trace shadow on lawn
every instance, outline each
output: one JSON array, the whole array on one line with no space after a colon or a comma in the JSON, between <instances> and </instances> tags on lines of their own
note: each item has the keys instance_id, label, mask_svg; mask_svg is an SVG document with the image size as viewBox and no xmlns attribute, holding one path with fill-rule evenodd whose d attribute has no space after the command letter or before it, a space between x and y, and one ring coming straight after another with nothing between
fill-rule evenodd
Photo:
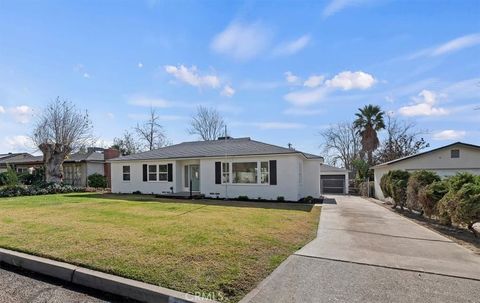
<instances>
[{"instance_id":1,"label":"shadow on lawn","mask_svg":"<svg viewBox=\"0 0 480 303\"><path fill-rule=\"evenodd\" d=\"M192 200L176 199L157 198L151 195L116 194L70 194L64 196L67 198L78 198L89 199L93 198L97 199L116 200L120 200L132 202L170 203L176 203L195 204L209 206L225 206L238 207L257 208L270 209L293 210L309 212L311 211L314 205L297 202L267 202L245 201L241 201L205 199Z\"/></svg>"}]
</instances>

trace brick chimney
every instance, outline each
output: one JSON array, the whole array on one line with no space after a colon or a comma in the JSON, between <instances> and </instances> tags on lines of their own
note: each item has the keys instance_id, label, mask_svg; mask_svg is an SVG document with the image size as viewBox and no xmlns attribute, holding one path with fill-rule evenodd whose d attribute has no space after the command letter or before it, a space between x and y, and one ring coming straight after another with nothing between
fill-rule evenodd
<instances>
[{"instance_id":1,"label":"brick chimney","mask_svg":"<svg viewBox=\"0 0 480 303\"><path fill-rule=\"evenodd\" d=\"M103 153L104 155L104 160L106 161L120 156L120 151L116 149L108 148L110 149L104 149ZM107 184L108 188L111 188L111 164L106 162L104 164L104 174L107 179Z\"/></svg>"}]
</instances>

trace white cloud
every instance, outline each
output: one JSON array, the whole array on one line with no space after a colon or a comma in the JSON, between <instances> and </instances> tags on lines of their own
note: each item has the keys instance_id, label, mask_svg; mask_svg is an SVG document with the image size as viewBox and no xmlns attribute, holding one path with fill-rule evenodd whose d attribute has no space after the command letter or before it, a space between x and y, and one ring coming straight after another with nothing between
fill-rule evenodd
<instances>
[{"instance_id":1,"label":"white cloud","mask_svg":"<svg viewBox=\"0 0 480 303\"><path fill-rule=\"evenodd\" d=\"M2 106L0 106L0 114L3 113L5 113L6 112L4 107Z\"/></svg>"},{"instance_id":2,"label":"white cloud","mask_svg":"<svg viewBox=\"0 0 480 303\"><path fill-rule=\"evenodd\" d=\"M306 127L304 126L306 125L297 123L277 122L261 122L259 123L253 123L253 125L261 129L266 130L273 130L292 129L298 129Z\"/></svg>"},{"instance_id":3,"label":"white cloud","mask_svg":"<svg viewBox=\"0 0 480 303\"><path fill-rule=\"evenodd\" d=\"M161 98L153 98L141 96L135 96L131 98L128 101L129 104L144 107L155 107L164 108L171 107L172 103L171 102Z\"/></svg>"},{"instance_id":4,"label":"white cloud","mask_svg":"<svg viewBox=\"0 0 480 303\"><path fill-rule=\"evenodd\" d=\"M90 78L90 74L86 73L83 73L83 77L86 78Z\"/></svg>"},{"instance_id":5,"label":"white cloud","mask_svg":"<svg viewBox=\"0 0 480 303\"><path fill-rule=\"evenodd\" d=\"M221 90L221 95L228 97L232 97L235 93L235 90L229 85L225 85L222 91Z\"/></svg>"},{"instance_id":6,"label":"white cloud","mask_svg":"<svg viewBox=\"0 0 480 303\"><path fill-rule=\"evenodd\" d=\"M330 89L322 86L311 90L303 90L289 93L283 97L293 105L300 106L304 106L316 103L325 97L329 93Z\"/></svg>"},{"instance_id":7,"label":"white cloud","mask_svg":"<svg viewBox=\"0 0 480 303\"><path fill-rule=\"evenodd\" d=\"M169 65L164 66L166 72L172 75L177 79L190 85L197 87L205 87L216 88L220 86L220 80L217 76L213 75L208 75L200 76L195 65L189 68L183 65L178 66Z\"/></svg>"},{"instance_id":8,"label":"white cloud","mask_svg":"<svg viewBox=\"0 0 480 303\"><path fill-rule=\"evenodd\" d=\"M139 62L137 65L138 68L143 68L143 66L144 66L142 62Z\"/></svg>"},{"instance_id":9,"label":"white cloud","mask_svg":"<svg viewBox=\"0 0 480 303\"><path fill-rule=\"evenodd\" d=\"M400 114L406 116L434 116L445 115L449 113L446 109L440 107L436 107L437 99L438 95L433 92L428 90L422 90L418 95L418 97L414 97L415 104L407 106L402 107L398 110Z\"/></svg>"},{"instance_id":10,"label":"white cloud","mask_svg":"<svg viewBox=\"0 0 480 303\"><path fill-rule=\"evenodd\" d=\"M326 80L326 85L330 87L339 88L344 90L359 89L363 89L361 90L367 89L374 85L376 82L375 78L371 75L367 73L360 71L353 72L349 71L345 71L336 75L330 80Z\"/></svg>"},{"instance_id":11,"label":"white cloud","mask_svg":"<svg viewBox=\"0 0 480 303\"><path fill-rule=\"evenodd\" d=\"M33 111L31 107L24 105L20 105L22 106L18 106L10 108L9 108L8 112L10 113L17 122L24 124L28 123L32 117L33 113Z\"/></svg>"},{"instance_id":12,"label":"white cloud","mask_svg":"<svg viewBox=\"0 0 480 303\"><path fill-rule=\"evenodd\" d=\"M274 55L282 56L287 55L292 55L298 52L304 48L308 45L311 39L310 35L304 35L296 39L282 44L276 47L273 52Z\"/></svg>"},{"instance_id":13,"label":"white cloud","mask_svg":"<svg viewBox=\"0 0 480 303\"><path fill-rule=\"evenodd\" d=\"M284 73L285 79L289 84L298 84L300 80L300 78L292 73L293 72L288 71Z\"/></svg>"},{"instance_id":14,"label":"white cloud","mask_svg":"<svg viewBox=\"0 0 480 303\"><path fill-rule=\"evenodd\" d=\"M433 50L431 54L432 56L436 56L445 54L457 51L480 44L480 33L475 34L467 35L452 40L439 46Z\"/></svg>"},{"instance_id":15,"label":"white cloud","mask_svg":"<svg viewBox=\"0 0 480 303\"><path fill-rule=\"evenodd\" d=\"M313 109L307 108L309 109L302 108L298 108L292 107L294 108L289 108L283 111L283 113L286 115L297 116L313 116L323 114L325 111L321 109Z\"/></svg>"},{"instance_id":16,"label":"white cloud","mask_svg":"<svg viewBox=\"0 0 480 303\"><path fill-rule=\"evenodd\" d=\"M324 9L322 13L324 17L328 17L333 15L346 8L349 7L361 4L365 2L367 2L367 0L332 0Z\"/></svg>"},{"instance_id":17,"label":"white cloud","mask_svg":"<svg viewBox=\"0 0 480 303\"><path fill-rule=\"evenodd\" d=\"M441 131L434 133L433 138L435 140L458 140L466 136L466 131L460 130L444 130L442 131Z\"/></svg>"},{"instance_id":18,"label":"white cloud","mask_svg":"<svg viewBox=\"0 0 480 303\"><path fill-rule=\"evenodd\" d=\"M110 119L114 119L115 117L115 115L113 113L109 112L105 114L107 115L106 116Z\"/></svg>"},{"instance_id":19,"label":"white cloud","mask_svg":"<svg viewBox=\"0 0 480 303\"><path fill-rule=\"evenodd\" d=\"M304 86L312 88L319 86L323 83L325 77L321 75L312 75L304 82Z\"/></svg>"},{"instance_id":20,"label":"white cloud","mask_svg":"<svg viewBox=\"0 0 480 303\"><path fill-rule=\"evenodd\" d=\"M32 143L29 137L28 137L24 135L18 135L14 136L11 136L13 137L7 136L5 139L5 149L11 152L22 151L33 148L32 147Z\"/></svg>"},{"instance_id":21,"label":"white cloud","mask_svg":"<svg viewBox=\"0 0 480 303\"><path fill-rule=\"evenodd\" d=\"M245 60L252 59L265 50L268 45L270 44L271 34L270 30L258 22L246 24L247 23L233 22L225 29L220 34L216 35L211 43L211 47L215 52L230 56L239 60Z\"/></svg>"}]
</instances>

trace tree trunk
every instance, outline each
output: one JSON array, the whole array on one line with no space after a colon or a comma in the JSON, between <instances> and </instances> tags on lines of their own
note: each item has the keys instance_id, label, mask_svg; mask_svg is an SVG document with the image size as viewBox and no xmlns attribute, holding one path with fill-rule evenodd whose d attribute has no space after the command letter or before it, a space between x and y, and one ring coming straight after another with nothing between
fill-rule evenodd
<instances>
[{"instance_id":1,"label":"tree trunk","mask_svg":"<svg viewBox=\"0 0 480 303\"><path fill-rule=\"evenodd\" d=\"M46 182L61 183L63 180L63 163L65 159L66 154L61 145L55 144L43 144L39 147L42 152L44 157L45 172L45 176Z\"/></svg>"}]
</instances>

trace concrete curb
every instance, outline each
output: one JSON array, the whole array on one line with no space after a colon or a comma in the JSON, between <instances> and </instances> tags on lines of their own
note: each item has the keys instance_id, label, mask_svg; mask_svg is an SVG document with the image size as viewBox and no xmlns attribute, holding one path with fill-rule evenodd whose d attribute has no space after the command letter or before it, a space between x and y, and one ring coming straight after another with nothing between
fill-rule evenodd
<instances>
[{"instance_id":1,"label":"concrete curb","mask_svg":"<svg viewBox=\"0 0 480 303\"><path fill-rule=\"evenodd\" d=\"M147 303L207 303L215 303L216 301L154 285L141 282L76 266L69 264L6 249L0 248L0 263L4 263L37 273L52 277L78 285Z\"/></svg>"}]
</instances>

